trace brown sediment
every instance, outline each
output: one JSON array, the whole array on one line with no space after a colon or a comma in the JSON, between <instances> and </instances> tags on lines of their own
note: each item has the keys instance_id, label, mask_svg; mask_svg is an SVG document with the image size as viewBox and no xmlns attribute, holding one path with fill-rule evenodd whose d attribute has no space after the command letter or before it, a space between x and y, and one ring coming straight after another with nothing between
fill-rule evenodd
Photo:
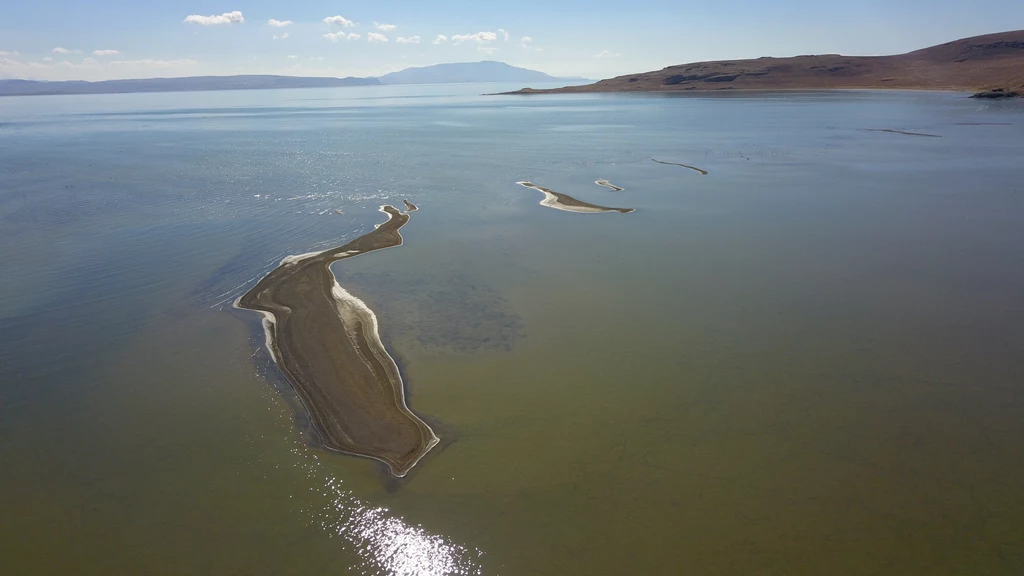
<instances>
[{"instance_id":1,"label":"brown sediment","mask_svg":"<svg viewBox=\"0 0 1024 576\"><path fill-rule=\"evenodd\" d=\"M602 206L581 201L565 194L559 193L543 187L534 184L528 181L518 181L517 184L543 193L545 197L540 203L543 206L565 211L581 213L593 213L616 212L626 214L636 210L632 208L614 208Z\"/></svg>"},{"instance_id":2,"label":"brown sediment","mask_svg":"<svg viewBox=\"0 0 1024 576\"><path fill-rule=\"evenodd\" d=\"M913 132L890 129L863 129L864 131L875 132L880 132L898 134L911 136L932 137L942 137L939 135Z\"/></svg>"},{"instance_id":3,"label":"brown sediment","mask_svg":"<svg viewBox=\"0 0 1024 576\"><path fill-rule=\"evenodd\" d=\"M339 209L335 209L334 211L333 209L333 213L337 215L341 215L345 213L343 211Z\"/></svg>"},{"instance_id":4,"label":"brown sediment","mask_svg":"<svg viewBox=\"0 0 1024 576\"><path fill-rule=\"evenodd\" d=\"M595 180L595 184L612 189L614 191L623 191L624 189L620 187L613 184L607 180L603 179Z\"/></svg>"},{"instance_id":5,"label":"brown sediment","mask_svg":"<svg viewBox=\"0 0 1024 576\"><path fill-rule=\"evenodd\" d=\"M403 200L403 202L406 208L406 212L413 212L418 210L418 207L407 200Z\"/></svg>"},{"instance_id":6,"label":"brown sediment","mask_svg":"<svg viewBox=\"0 0 1024 576\"><path fill-rule=\"evenodd\" d=\"M263 313L268 347L278 365L299 396L326 448L341 452L373 458L386 463L394 476L403 477L439 441L433 430L407 407L402 377L397 366L380 341L376 316L366 305L339 285L330 268L332 263L382 249L400 246L403 240L399 231L411 217L391 206L381 206L390 219L370 232L340 247L322 252L287 258L238 301L237 306Z\"/></svg>"},{"instance_id":7,"label":"brown sediment","mask_svg":"<svg viewBox=\"0 0 1024 576\"><path fill-rule=\"evenodd\" d=\"M698 172L702 175L707 175L708 173L707 171L696 167L679 163L662 161L652 158L652 161L661 164L678 166L690 169Z\"/></svg>"}]
</instances>

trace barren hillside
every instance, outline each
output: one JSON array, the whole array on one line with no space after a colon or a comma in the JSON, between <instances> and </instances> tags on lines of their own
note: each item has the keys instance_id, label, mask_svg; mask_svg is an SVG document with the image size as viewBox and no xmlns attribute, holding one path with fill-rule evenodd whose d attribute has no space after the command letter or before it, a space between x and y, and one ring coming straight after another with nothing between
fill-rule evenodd
<instances>
[{"instance_id":1,"label":"barren hillside","mask_svg":"<svg viewBox=\"0 0 1024 576\"><path fill-rule=\"evenodd\" d=\"M964 39L900 55L869 57L828 54L779 58L765 57L748 60L702 62L671 66L661 70L612 78L592 84L547 90L523 89L517 93L553 93L651 91L682 91L744 89L753 90L888 88L976 91L998 88L1019 92L1024 91L1024 29Z\"/></svg>"}]
</instances>

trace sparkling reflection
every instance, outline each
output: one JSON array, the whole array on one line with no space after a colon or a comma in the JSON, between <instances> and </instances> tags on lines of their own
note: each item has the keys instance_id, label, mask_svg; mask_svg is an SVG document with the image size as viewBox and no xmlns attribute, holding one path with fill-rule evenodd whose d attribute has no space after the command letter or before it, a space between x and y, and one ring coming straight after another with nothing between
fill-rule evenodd
<instances>
[{"instance_id":1,"label":"sparkling reflection","mask_svg":"<svg viewBox=\"0 0 1024 576\"><path fill-rule=\"evenodd\" d=\"M484 552L454 543L444 536L429 533L420 526L414 526L391 514L386 508L369 506L342 488L342 481L335 478L327 478L322 489L330 502L324 509L313 511L315 520L323 529L344 539L351 544L362 560L361 564L353 567L352 573L403 576L483 575L479 560Z\"/></svg>"}]
</instances>

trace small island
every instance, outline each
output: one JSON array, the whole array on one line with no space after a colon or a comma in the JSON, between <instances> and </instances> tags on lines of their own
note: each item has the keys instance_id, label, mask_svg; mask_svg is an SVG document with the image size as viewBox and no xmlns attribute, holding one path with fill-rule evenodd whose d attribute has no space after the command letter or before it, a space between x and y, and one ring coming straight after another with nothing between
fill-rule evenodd
<instances>
[{"instance_id":1,"label":"small island","mask_svg":"<svg viewBox=\"0 0 1024 576\"><path fill-rule=\"evenodd\" d=\"M578 213L602 213L615 212L625 214L636 211L632 208L615 208L602 206L581 201L574 198L568 195L551 190L534 184L528 181L519 181L515 184L541 192L545 197L540 201L540 205L559 210Z\"/></svg>"},{"instance_id":2,"label":"small island","mask_svg":"<svg viewBox=\"0 0 1024 576\"><path fill-rule=\"evenodd\" d=\"M325 251L288 257L236 302L235 306L263 313L267 348L308 412L314 428L326 449L372 458L385 463L394 476L403 477L440 441L432 429L407 406L402 376L397 365L380 340L376 315L366 304L340 286L331 270L332 263L383 249L399 246L404 242L399 231L411 217L392 206L381 206L390 219L370 232L340 247Z\"/></svg>"},{"instance_id":3,"label":"small island","mask_svg":"<svg viewBox=\"0 0 1024 576\"><path fill-rule=\"evenodd\" d=\"M605 187L617 192L625 189L618 186L605 179L599 179L594 182L599 186Z\"/></svg>"}]
</instances>

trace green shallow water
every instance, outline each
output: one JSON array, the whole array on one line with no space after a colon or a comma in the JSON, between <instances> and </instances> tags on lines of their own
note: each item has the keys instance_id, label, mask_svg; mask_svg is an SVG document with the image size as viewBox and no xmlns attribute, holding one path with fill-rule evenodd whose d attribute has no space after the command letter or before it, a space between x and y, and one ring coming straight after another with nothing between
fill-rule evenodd
<instances>
[{"instance_id":1,"label":"green shallow water","mask_svg":"<svg viewBox=\"0 0 1024 576\"><path fill-rule=\"evenodd\" d=\"M1019 103L979 103L947 94L847 93L697 97L621 96L482 98L493 87L465 86L9 99L0 100L0 255L9 266L0 279L0 562L4 573L413 574L1017 574L1024 570L1024 305L1024 192L1021 188L1024 110ZM284 256L343 244L383 220L376 206L406 198L421 207L404 230L405 245L334 265L339 282L378 312L383 339L403 369L413 409L429 418L445 442L402 482L391 481L378 463L323 452L308 444L309 428L265 351L258 319L229 304ZM584 201L638 209L632 214L573 214L540 207L541 195L514 184L525 179ZM940 139L865 131L893 129L940 134ZM710 174L650 162L651 158L695 165ZM616 193L593 183L602 177L626 189ZM1005 122L1008 126L963 126L961 122Z\"/></svg>"}]
</instances>

